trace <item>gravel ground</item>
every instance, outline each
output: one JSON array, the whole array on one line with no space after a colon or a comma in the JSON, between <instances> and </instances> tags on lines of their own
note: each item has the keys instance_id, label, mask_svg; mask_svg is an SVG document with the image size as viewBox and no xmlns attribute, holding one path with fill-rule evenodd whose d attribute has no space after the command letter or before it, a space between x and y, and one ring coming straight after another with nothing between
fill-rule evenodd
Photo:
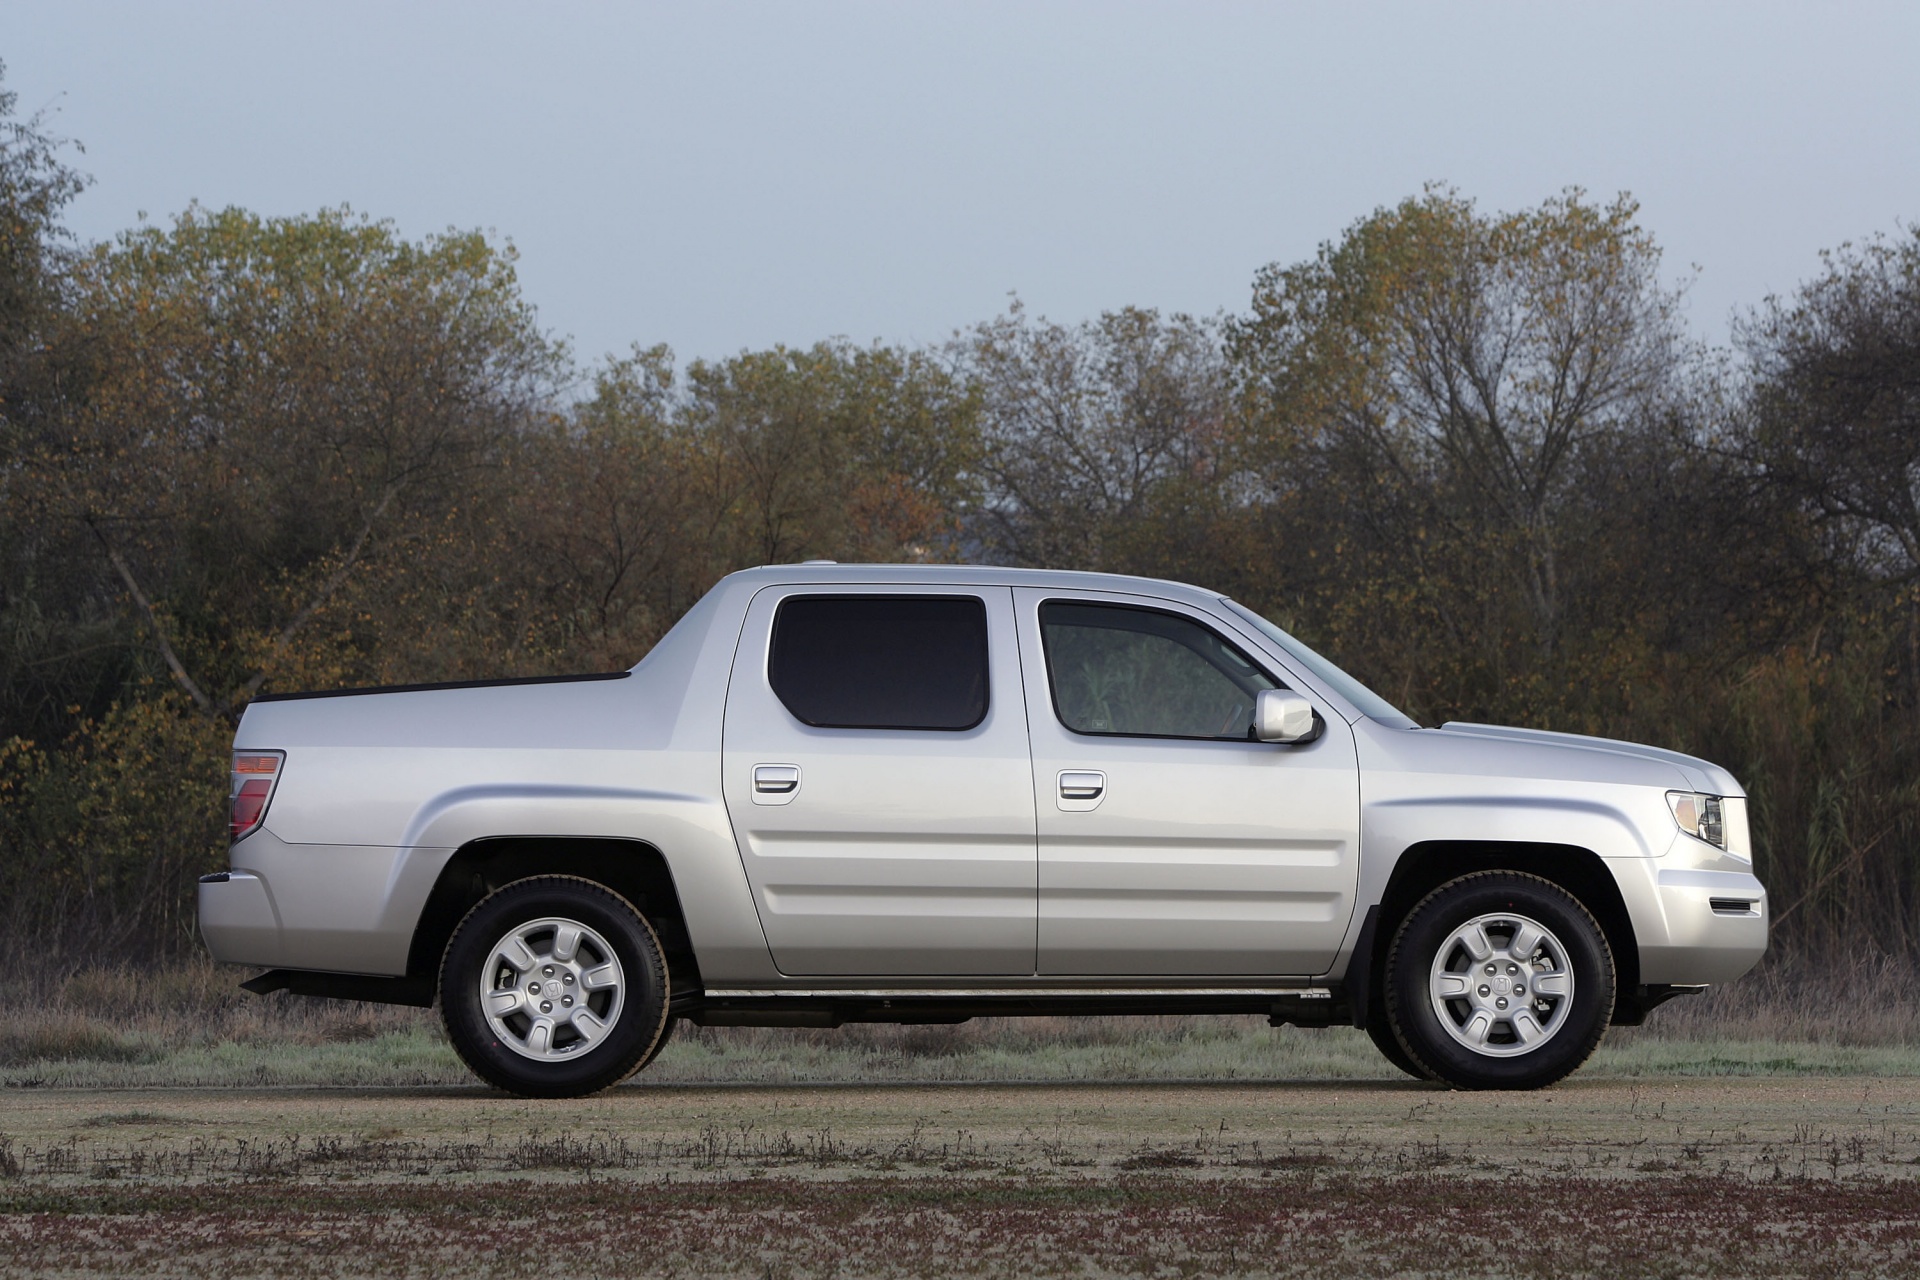
<instances>
[{"instance_id":1,"label":"gravel ground","mask_svg":"<svg viewBox=\"0 0 1920 1280\"><path fill-rule=\"evenodd\" d=\"M1910 1275L1920 1272L1920 1078L1579 1080L1533 1094L1461 1094L1408 1082L730 1086L639 1085L574 1103L530 1103L476 1089L6 1089L0 1103L0 1274L24 1277L198 1272L206 1275L651 1274L710 1275L1312 1275L1331 1267L1378 1275Z\"/></svg>"}]
</instances>

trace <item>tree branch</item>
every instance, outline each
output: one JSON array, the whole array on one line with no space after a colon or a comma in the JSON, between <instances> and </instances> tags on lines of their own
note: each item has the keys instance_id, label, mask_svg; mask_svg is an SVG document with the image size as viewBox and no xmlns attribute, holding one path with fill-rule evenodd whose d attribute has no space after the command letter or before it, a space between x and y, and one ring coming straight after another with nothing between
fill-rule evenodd
<instances>
[{"instance_id":1,"label":"tree branch","mask_svg":"<svg viewBox=\"0 0 1920 1280\"><path fill-rule=\"evenodd\" d=\"M158 648L176 683L188 694L203 713L211 717L222 714L225 708L218 708L188 673L168 639L165 628L154 607L139 586L126 560L112 544L94 519L88 516L86 522L146 619Z\"/></svg>"},{"instance_id":2,"label":"tree branch","mask_svg":"<svg viewBox=\"0 0 1920 1280\"><path fill-rule=\"evenodd\" d=\"M257 694L270 673L273 663L298 632L313 618L345 581L361 554L375 524L380 520L402 487L399 481L388 485L379 502L363 523L347 553L316 594L274 639L267 660L243 686L242 693L248 700Z\"/></svg>"}]
</instances>

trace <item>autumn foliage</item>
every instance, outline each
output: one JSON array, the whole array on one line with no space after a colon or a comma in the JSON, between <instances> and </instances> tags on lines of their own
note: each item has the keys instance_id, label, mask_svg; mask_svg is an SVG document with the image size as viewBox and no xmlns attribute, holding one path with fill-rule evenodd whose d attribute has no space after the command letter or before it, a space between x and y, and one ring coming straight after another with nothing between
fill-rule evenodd
<instances>
[{"instance_id":1,"label":"autumn foliage","mask_svg":"<svg viewBox=\"0 0 1920 1280\"><path fill-rule=\"evenodd\" d=\"M1760 859L1789 946L1844 939L1852 952L1920 950L1920 235L1879 238L1832 253L1819 279L1746 315L1731 353L1698 342L1634 203L1567 192L1516 213L1492 213L1437 187L1354 222L1310 260L1261 270L1245 313L1202 319L1131 308L1069 325L1010 309L931 348L824 342L681 364L659 345L584 370L538 323L516 282L512 247L474 232L406 239L390 224L339 209L288 219L196 207L103 244L75 244L59 217L81 184L41 126L0 95L0 919L15 940L136 955L191 946L190 882L223 862L224 755L234 719L261 692L630 666L724 572L767 562L969 560L1153 574L1209 584L1277 618L1422 721L1493 720L1654 742L1725 762L1754 794Z\"/></svg>"}]
</instances>

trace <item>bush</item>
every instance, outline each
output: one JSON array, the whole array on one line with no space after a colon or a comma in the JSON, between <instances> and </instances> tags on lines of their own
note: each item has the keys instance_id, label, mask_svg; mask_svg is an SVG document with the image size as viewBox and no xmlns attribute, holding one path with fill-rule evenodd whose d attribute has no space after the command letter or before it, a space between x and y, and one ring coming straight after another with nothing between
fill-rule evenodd
<instances>
[{"instance_id":1,"label":"bush","mask_svg":"<svg viewBox=\"0 0 1920 1280\"><path fill-rule=\"evenodd\" d=\"M179 695L167 692L150 701L115 705L101 720L86 720L59 750L48 751L18 737L0 745L0 900L6 903L6 926L15 946L32 945L97 957L177 953L193 945L192 886L199 875L223 865L225 845L222 823L231 729L198 713Z\"/></svg>"}]
</instances>

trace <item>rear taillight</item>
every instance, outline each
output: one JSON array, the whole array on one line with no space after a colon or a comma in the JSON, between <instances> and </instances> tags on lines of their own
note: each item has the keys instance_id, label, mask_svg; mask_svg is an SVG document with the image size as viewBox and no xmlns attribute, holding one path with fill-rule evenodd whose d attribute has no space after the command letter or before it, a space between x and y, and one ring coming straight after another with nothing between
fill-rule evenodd
<instances>
[{"instance_id":1,"label":"rear taillight","mask_svg":"<svg viewBox=\"0 0 1920 1280\"><path fill-rule=\"evenodd\" d=\"M284 760L283 752L249 752L234 754L230 800L230 841L238 841L258 828L266 812Z\"/></svg>"}]
</instances>

